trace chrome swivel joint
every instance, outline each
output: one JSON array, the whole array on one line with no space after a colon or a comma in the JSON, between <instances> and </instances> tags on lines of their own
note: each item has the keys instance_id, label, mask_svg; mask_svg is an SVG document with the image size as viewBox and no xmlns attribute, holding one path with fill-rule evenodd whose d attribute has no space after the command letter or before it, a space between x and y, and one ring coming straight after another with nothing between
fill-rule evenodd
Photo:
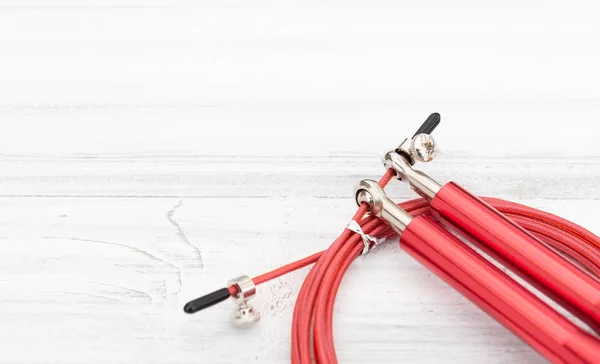
<instances>
[{"instance_id":1,"label":"chrome swivel joint","mask_svg":"<svg viewBox=\"0 0 600 364\"><path fill-rule=\"evenodd\" d=\"M253 281L247 276L240 276L240 277L230 280L227 285L228 288L234 286L237 288L237 295L232 297L237 306L233 313L230 315L230 320L233 325L237 327L248 327L260 320L260 313L254 309L254 307L247 302L256 294L256 287Z\"/></svg>"},{"instance_id":2,"label":"chrome swivel joint","mask_svg":"<svg viewBox=\"0 0 600 364\"><path fill-rule=\"evenodd\" d=\"M433 160L436 155L435 142L432 136L424 133L414 135L412 139L405 139L401 145L396 150L405 156L412 166L416 161L423 162L429 162Z\"/></svg>"},{"instance_id":3,"label":"chrome swivel joint","mask_svg":"<svg viewBox=\"0 0 600 364\"><path fill-rule=\"evenodd\" d=\"M399 234L406 228L413 218L410 214L401 208L389 198L381 187L376 181L365 179L357 184L354 189L356 202L359 206L363 203L367 203L371 215L379 218L385 221L391 226L393 230Z\"/></svg>"},{"instance_id":4,"label":"chrome swivel joint","mask_svg":"<svg viewBox=\"0 0 600 364\"><path fill-rule=\"evenodd\" d=\"M413 168L414 162L430 162L435 158L436 152L435 142L433 138L430 134L440 122L440 114L434 113L429 116L412 138L406 139L393 151L387 153L384 157L384 164L387 169L393 169L396 173L396 177L400 180L408 183L416 192L427 200L431 200L441 188L441 185L422 172Z\"/></svg>"},{"instance_id":5,"label":"chrome swivel joint","mask_svg":"<svg viewBox=\"0 0 600 364\"><path fill-rule=\"evenodd\" d=\"M422 172L414 169L405 156L395 151L387 153L384 157L384 164L387 169L393 169L396 173L396 177L400 180L409 184L414 191L427 200L432 200L441 188L441 185Z\"/></svg>"},{"instance_id":6,"label":"chrome swivel joint","mask_svg":"<svg viewBox=\"0 0 600 364\"><path fill-rule=\"evenodd\" d=\"M414 165L416 161L425 162L431 162L435 157L435 144L434 140L430 135L440 123L441 117L439 113L432 113L423 123L413 136L412 138L406 138L395 151L403 155L407 160L410 165Z\"/></svg>"}]
</instances>

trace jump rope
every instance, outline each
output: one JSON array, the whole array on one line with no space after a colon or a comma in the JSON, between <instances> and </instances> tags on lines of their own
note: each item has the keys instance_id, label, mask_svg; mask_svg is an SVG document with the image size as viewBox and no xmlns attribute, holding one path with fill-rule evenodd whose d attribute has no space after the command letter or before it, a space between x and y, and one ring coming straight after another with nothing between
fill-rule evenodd
<instances>
[{"instance_id":1,"label":"jump rope","mask_svg":"<svg viewBox=\"0 0 600 364\"><path fill-rule=\"evenodd\" d=\"M185 313L194 313L232 297L237 306L230 319L237 326L247 326L259 320L260 314L247 302L255 294L257 286L309 265L313 265L302 285L294 308L291 341L291 363L337 363L332 326L335 299L344 274L355 259L384 241L399 237L401 248L549 360L556 363L600 363L600 341L594 334L575 325L459 239L454 234L475 245L588 325L596 334L600 331L600 238L582 227L555 215L513 202L487 197L476 197L452 181L442 186L425 174L412 167L417 162L430 162L435 156L435 142L430 135L440 122L440 114L434 113L428 117L412 138L407 138L399 147L385 155L386 172L378 182L367 180L360 181L354 189L358 209L350 223L328 249L253 278L243 276L230 281L226 287L187 303L184 308ZM394 177L409 184L422 198L396 204L387 197L383 189Z\"/></svg>"}]
</instances>

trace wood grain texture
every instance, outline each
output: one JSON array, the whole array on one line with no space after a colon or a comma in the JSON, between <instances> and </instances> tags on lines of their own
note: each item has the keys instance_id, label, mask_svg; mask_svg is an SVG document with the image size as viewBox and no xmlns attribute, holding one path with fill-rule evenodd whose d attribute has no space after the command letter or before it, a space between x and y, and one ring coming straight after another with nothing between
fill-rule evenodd
<instances>
[{"instance_id":1,"label":"wood grain texture","mask_svg":"<svg viewBox=\"0 0 600 364\"><path fill-rule=\"evenodd\" d=\"M500 5L430 1L409 5L399 2L253 2L129 1L107 2L54 0L40 5L33 1L0 2L0 268L0 363L281 363L289 361L291 314L306 268L260 287L256 303L264 318L251 330L235 330L227 320L233 305L228 302L196 315L184 315L181 307L188 300L219 287L238 274L255 275L327 247L344 228L355 209L351 196L353 185L360 179L381 176L380 153L395 146L433 110L442 113L442 124L435 134L441 147L439 160L422 168L442 182L454 180L480 194L513 200L556 213L600 234L600 166L599 19L597 2L504 2ZM402 252L393 241L355 262L341 286L334 318L336 348L341 362L476 363L543 363L541 357ZM387 190L397 201L415 197L405 186L393 182Z\"/></svg>"}]
</instances>

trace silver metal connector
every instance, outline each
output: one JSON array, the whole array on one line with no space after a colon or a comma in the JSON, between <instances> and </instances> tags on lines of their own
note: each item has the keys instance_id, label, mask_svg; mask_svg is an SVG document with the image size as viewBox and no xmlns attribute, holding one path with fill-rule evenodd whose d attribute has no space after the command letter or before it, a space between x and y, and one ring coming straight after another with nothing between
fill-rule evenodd
<instances>
[{"instance_id":1,"label":"silver metal connector","mask_svg":"<svg viewBox=\"0 0 600 364\"><path fill-rule=\"evenodd\" d=\"M414 135L413 138L407 138L394 150L403 156L411 166L418 162L430 162L436 157L436 148L435 141L431 135L424 133Z\"/></svg>"},{"instance_id":2,"label":"silver metal connector","mask_svg":"<svg viewBox=\"0 0 600 364\"><path fill-rule=\"evenodd\" d=\"M400 235L407 225L412 221L413 217L390 199L387 196L381 187L376 181L367 179L360 181L354 188L356 204L360 206L363 202L369 205L371 215L375 216L385 221Z\"/></svg>"},{"instance_id":3,"label":"silver metal connector","mask_svg":"<svg viewBox=\"0 0 600 364\"><path fill-rule=\"evenodd\" d=\"M411 141L410 150L410 154L414 160L427 163L431 161L435 158L436 154L435 142L432 136L428 134L422 133L414 136Z\"/></svg>"},{"instance_id":4,"label":"silver metal connector","mask_svg":"<svg viewBox=\"0 0 600 364\"><path fill-rule=\"evenodd\" d=\"M232 298L236 304L236 308L230 317L230 320L233 325L237 327L248 327L260 320L260 313L253 308L254 307L247 302L256 294L256 286L250 277L246 276L241 276L231 280L227 284L227 288L234 286L237 288L238 292L236 296L232 296Z\"/></svg>"},{"instance_id":5,"label":"silver metal connector","mask_svg":"<svg viewBox=\"0 0 600 364\"><path fill-rule=\"evenodd\" d=\"M242 328L251 326L260 320L260 313L254 309L254 307L246 302L238 305L235 310L230 317L230 321L234 326Z\"/></svg>"},{"instance_id":6,"label":"silver metal connector","mask_svg":"<svg viewBox=\"0 0 600 364\"><path fill-rule=\"evenodd\" d=\"M442 186L434 180L422 172L414 169L407 158L403 155L394 151L392 152L388 152L384 157L384 164L387 169L393 169L396 173L399 180L406 182L410 185L412 189L424 198L430 201L433 199Z\"/></svg>"}]
</instances>

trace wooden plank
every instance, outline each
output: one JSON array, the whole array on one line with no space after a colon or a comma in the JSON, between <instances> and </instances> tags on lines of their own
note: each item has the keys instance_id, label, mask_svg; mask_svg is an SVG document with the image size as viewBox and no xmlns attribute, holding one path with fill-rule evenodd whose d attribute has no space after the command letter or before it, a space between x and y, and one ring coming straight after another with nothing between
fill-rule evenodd
<instances>
[{"instance_id":1,"label":"wooden plank","mask_svg":"<svg viewBox=\"0 0 600 364\"><path fill-rule=\"evenodd\" d=\"M187 300L221 286L228 279L243 273L253 275L327 247L342 229L353 210L351 200L288 197L267 199L225 198L170 199L136 198L3 198L0 215L5 227L0 248L0 288L3 294L0 316L4 328L0 335L5 354L3 361L114 362L118 361L205 362L235 362L242 361L277 362L286 361L289 354L289 330L295 297L306 269L260 287L257 305L264 316L260 324L248 331L233 329L227 321L233 305L227 302L194 316L182 315L181 308ZM446 362L483 361L492 363L540 361L539 357L504 329L402 252L393 241L359 260L350 270L339 294L335 319L336 343L341 360L349 362L382 361L398 358L411 362ZM586 212L600 208L598 201L528 200L522 202L556 212L599 231L600 224Z\"/></svg>"},{"instance_id":2,"label":"wooden plank","mask_svg":"<svg viewBox=\"0 0 600 364\"><path fill-rule=\"evenodd\" d=\"M385 172L379 157L373 154L336 154L325 156L164 155L97 155L58 157L46 156L0 156L0 196L49 197L75 196L92 197L163 197L246 198L308 197L343 199L351 197L354 184L363 178L377 179ZM600 182L600 168L597 157L579 158L521 158L467 157L442 155L437 161L419 166L442 184L452 179L477 193L508 199L534 198L555 199L600 199L600 191L596 187ZM393 182L388 189L390 196L399 199L417 198L416 194L403 184Z\"/></svg>"}]
</instances>

